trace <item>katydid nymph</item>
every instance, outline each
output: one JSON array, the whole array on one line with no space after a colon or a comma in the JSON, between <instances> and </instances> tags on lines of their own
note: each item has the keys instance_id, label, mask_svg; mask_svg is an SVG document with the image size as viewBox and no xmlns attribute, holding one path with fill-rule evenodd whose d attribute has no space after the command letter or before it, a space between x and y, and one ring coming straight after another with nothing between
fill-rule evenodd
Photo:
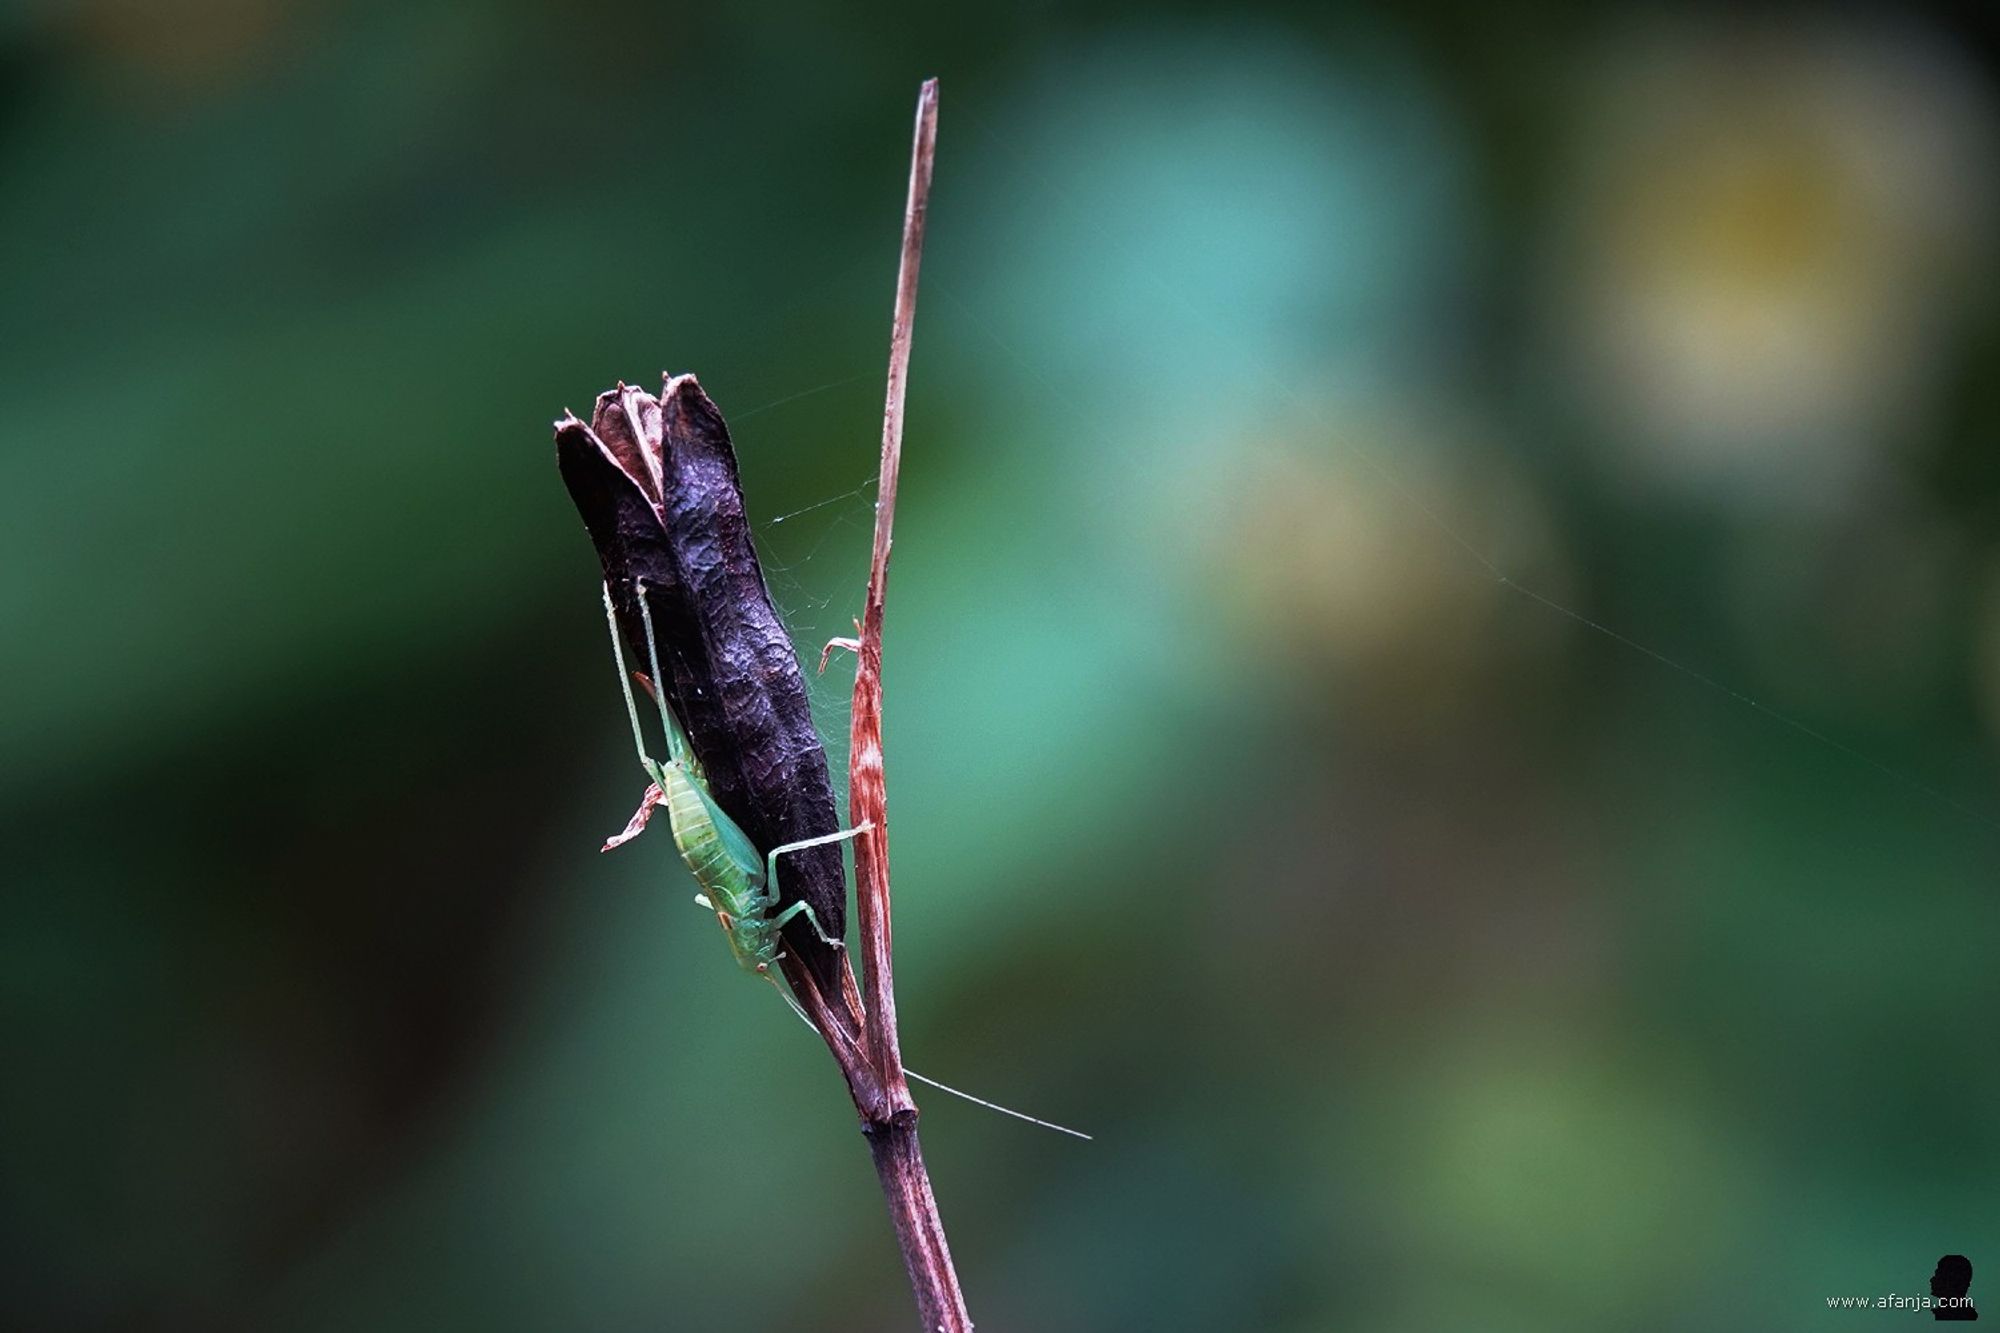
<instances>
[{"instance_id":1,"label":"katydid nymph","mask_svg":"<svg viewBox=\"0 0 2000 1333\"><path fill-rule=\"evenodd\" d=\"M810 904L801 900L773 916L766 915L779 901L776 878L779 858L789 853L850 839L867 830L867 823L845 831L785 844L762 857L740 827L713 801L688 737L665 698L653 623L643 584L635 592L648 650L649 685L666 738L670 760L663 765L649 756L608 586L604 600L620 682L640 762L652 782L626 829L604 845L607 851L639 835L655 807L666 806L674 844L702 891L695 896L697 904L714 912L727 937L732 954L743 969L779 985L773 970L781 957L782 929L802 913L823 942L837 949L845 945L826 934Z\"/></svg>"},{"instance_id":2,"label":"katydid nymph","mask_svg":"<svg viewBox=\"0 0 2000 1333\"><path fill-rule=\"evenodd\" d=\"M717 915L735 959L744 970L769 981L801 1021L812 1024L776 977L784 926L801 914L823 942L839 950L844 942L827 935L811 905L802 900L767 916L778 904L777 877L780 858L792 852L852 839L872 827L867 821L849 830L781 845L764 856L710 794L691 741L665 696L652 617L642 583L634 590L646 643L650 676L644 682L658 710L670 757L664 765L650 757L609 588L604 589L604 602L620 684L641 766L651 781L639 807L623 831L606 842L605 852L639 836L656 808L665 806L676 848L701 890L695 902ZM974 1096L906 1068L907 1077L1011 1117L1087 1140L1092 1136Z\"/></svg>"}]
</instances>

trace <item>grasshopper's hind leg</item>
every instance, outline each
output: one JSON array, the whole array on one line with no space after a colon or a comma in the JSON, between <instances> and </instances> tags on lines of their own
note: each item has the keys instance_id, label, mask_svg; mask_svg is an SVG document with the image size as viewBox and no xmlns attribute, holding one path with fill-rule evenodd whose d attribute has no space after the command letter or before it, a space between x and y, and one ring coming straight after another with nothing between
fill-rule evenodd
<instances>
[{"instance_id":1,"label":"grasshopper's hind leg","mask_svg":"<svg viewBox=\"0 0 2000 1333\"><path fill-rule=\"evenodd\" d=\"M770 920L773 931L779 931L794 918L803 914L820 940L832 948L845 949L845 942L830 936L826 933L811 905L803 900L799 900Z\"/></svg>"},{"instance_id":2,"label":"grasshopper's hind leg","mask_svg":"<svg viewBox=\"0 0 2000 1333\"><path fill-rule=\"evenodd\" d=\"M766 891L774 903L778 896L777 864L780 856L815 847L849 840L872 828L871 821L865 821L853 828L832 834L781 845L770 852L766 861ZM779 928L802 912L806 915L815 932L824 943L836 948L845 948L844 942L828 935L809 904L802 899L783 911L773 921Z\"/></svg>"},{"instance_id":3,"label":"grasshopper's hind leg","mask_svg":"<svg viewBox=\"0 0 2000 1333\"><path fill-rule=\"evenodd\" d=\"M846 841L856 837L872 828L872 822L865 820L853 828L827 835L802 840L781 845L773 849L766 858L766 883L775 901L777 890L777 863L780 856L824 845Z\"/></svg>"}]
</instances>

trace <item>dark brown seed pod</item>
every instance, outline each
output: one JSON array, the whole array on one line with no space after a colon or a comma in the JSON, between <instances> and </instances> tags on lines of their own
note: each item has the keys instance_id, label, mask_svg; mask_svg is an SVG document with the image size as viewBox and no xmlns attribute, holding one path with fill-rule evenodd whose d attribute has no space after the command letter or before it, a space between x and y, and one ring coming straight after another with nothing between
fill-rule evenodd
<instances>
[{"instance_id":1,"label":"dark brown seed pod","mask_svg":"<svg viewBox=\"0 0 2000 1333\"><path fill-rule=\"evenodd\" d=\"M833 833L839 828L823 744L812 719L806 686L792 643L770 599L745 514L735 457L724 418L692 374L667 377L659 398L622 383L598 396L590 425L568 414L554 424L559 469L599 556L621 631L636 664L648 660L637 600L642 586L655 625L666 699L684 725L715 801L761 849ZM840 847L828 845L787 856L777 875L781 906L804 898L831 937L845 935L845 880ZM840 994L840 958L801 917L786 929L787 948L808 965L825 993Z\"/></svg>"}]
</instances>

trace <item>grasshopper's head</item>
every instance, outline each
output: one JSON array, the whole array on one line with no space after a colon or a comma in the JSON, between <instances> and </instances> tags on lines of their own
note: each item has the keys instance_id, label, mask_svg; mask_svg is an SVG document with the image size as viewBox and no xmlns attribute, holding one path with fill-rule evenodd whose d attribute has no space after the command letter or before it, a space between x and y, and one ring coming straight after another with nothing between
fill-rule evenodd
<instances>
[{"instance_id":1,"label":"grasshopper's head","mask_svg":"<svg viewBox=\"0 0 2000 1333\"><path fill-rule=\"evenodd\" d=\"M741 969L754 974L768 975L775 954L765 932L749 919L736 917L726 911L720 911L716 914L724 929L732 955Z\"/></svg>"}]
</instances>

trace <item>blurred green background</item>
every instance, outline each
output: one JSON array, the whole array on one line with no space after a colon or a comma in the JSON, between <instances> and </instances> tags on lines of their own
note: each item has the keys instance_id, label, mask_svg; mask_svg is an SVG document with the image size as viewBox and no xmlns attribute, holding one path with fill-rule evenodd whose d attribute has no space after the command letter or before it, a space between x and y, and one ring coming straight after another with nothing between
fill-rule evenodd
<instances>
[{"instance_id":1,"label":"blurred green background","mask_svg":"<svg viewBox=\"0 0 2000 1333\"><path fill-rule=\"evenodd\" d=\"M917 1069L1099 1135L1085 1146L931 1095L925 1142L974 1314L991 1330L1779 1329L1916 1317L1828 1312L1828 1295L1920 1294L1939 1254L1963 1252L2000 1306L2000 982L2000 540L1997 37L1982 6L1847 8L1825 17L1541 5L908 8L94 0L12 6L0 22L0 682L7 918L0 933L0 1324L16 1329L874 1329L906 1326L909 1300L850 1108L819 1045L729 962L664 843L597 856L639 793L597 607L596 563L555 473L548 423L614 381L694 369L731 419L773 589L806 653L859 610L910 115L920 77L942 76L942 119L886 650L902 1014ZM845 667L816 683L826 730L845 734Z\"/></svg>"}]
</instances>

